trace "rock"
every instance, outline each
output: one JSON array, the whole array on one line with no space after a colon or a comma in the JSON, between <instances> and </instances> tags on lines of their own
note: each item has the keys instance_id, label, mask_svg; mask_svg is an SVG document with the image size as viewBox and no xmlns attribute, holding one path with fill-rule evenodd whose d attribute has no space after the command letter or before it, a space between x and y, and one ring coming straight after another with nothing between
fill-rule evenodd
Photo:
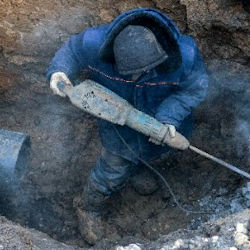
<instances>
[{"instance_id":1,"label":"rock","mask_svg":"<svg viewBox=\"0 0 250 250\"><path fill-rule=\"evenodd\" d=\"M241 246L247 243L248 241L248 236L242 233L236 232L235 236L234 237L235 243L237 246Z\"/></svg>"},{"instance_id":2,"label":"rock","mask_svg":"<svg viewBox=\"0 0 250 250\"><path fill-rule=\"evenodd\" d=\"M235 247L230 247L229 250L239 250Z\"/></svg>"},{"instance_id":3,"label":"rock","mask_svg":"<svg viewBox=\"0 0 250 250\"><path fill-rule=\"evenodd\" d=\"M181 239L179 239L175 241L174 244L174 248L180 248L184 246L184 241Z\"/></svg>"},{"instance_id":4,"label":"rock","mask_svg":"<svg viewBox=\"0 0 250 250\"><path fill-rule=\"evenodd\" d=\"M236 231L239 233L247 234L247 227L242 223L237 223L236 227Z\"/></svg>"},{"instance_id":5,"label":"rock","mask_svg":"<svg viewBox=\"0 0 250 250\"><path fill-rule=\"evenodd\" d=\"M234 236L235 244L238 246L246 245L246 244L250 246L250 242L249 240L248 233L247 224L239 223L237 223L236 227L236 231Z\"/></svg>"},{"instance_id":6,"label":"rock","mask_svg":"<svg viewBox=\"0 0 250 250\"><path fill-rule=\"evenodd\" d=\"M141 250L141 246L140 248L137 244L131 244L129 245L124 247L120 246L117 247L116 250Z\"/></svg>"},{"instance_id":7,"label":"rock","mask_svg":"<svg viewBox=\"0 0 250 250\"><path fill-rule=\"evenodd\" d=\"M214 235L211 239L213 243L217 242L219 238L216 234L215 237Z\"/></svg>"}]
</instances>

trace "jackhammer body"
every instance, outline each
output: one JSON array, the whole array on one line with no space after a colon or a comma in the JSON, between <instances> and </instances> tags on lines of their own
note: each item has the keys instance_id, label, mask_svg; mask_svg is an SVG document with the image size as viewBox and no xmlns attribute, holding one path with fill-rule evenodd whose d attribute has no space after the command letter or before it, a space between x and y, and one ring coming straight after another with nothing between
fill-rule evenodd
<instances>
[{"instance_id":1,"label":"jackhammer body","mask_svg":"<svg viewBox=\"0 0 250 250\"><path fill-rule=\"evenodd\" d=\"M74 105L96 117L106 120L114 124L125 125L147 136L155 138L161 140L163 135L167 134L167 145L171 147L177 148L183 150L188 148L189 144L188 140L183 136L177 132L175 137L173 138L170 137L167 132L167 126L166 126L154 118L138 110L125 100L110 90L99 84L91 80L87 80L74 87L71 87L62 83L58 83L58 88L66 94Z\"/></svg>"}]
</instances>

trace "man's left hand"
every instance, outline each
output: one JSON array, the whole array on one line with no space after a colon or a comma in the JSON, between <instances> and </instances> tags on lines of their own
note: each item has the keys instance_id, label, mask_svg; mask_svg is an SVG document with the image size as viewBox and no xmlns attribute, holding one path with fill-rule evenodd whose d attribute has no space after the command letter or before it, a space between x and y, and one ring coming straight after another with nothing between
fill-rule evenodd
<instances>
[{"instance_id":1,"label":"man's left hand","mask_svg":"<svg viewBox=\"0 0 250 250\"><path fill-rule=\"evenodd\" d=\"M176 135L176 129L174 125L169 124L165 124L165 125L167 128L167 133L171 136L169 137L174 138ZM159 140L152 137L149 138L149 142L151 142L157 145L161 145L163 146L165 145L164 140L164 139L166 136L166 134Z\"/></svg>"}]
</instances>

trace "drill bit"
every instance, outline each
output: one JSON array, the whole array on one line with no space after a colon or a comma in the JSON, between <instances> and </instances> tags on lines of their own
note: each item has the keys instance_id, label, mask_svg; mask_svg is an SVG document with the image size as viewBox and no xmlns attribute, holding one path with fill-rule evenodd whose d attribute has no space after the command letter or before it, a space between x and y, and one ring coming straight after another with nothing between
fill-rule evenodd
<instances>
[{"instance_id":1,"label":"drill bit","mask_svg":"<svg viewBox=\"0 0 250 250\"><path fill-rule=\"evenodd\" d=\"M235 172L249 179L250 179L250 174L230 164L220 159L205 152L191 145L189 147L190 150L195 152L215 162Z\"/></svg>"}]
</instances>

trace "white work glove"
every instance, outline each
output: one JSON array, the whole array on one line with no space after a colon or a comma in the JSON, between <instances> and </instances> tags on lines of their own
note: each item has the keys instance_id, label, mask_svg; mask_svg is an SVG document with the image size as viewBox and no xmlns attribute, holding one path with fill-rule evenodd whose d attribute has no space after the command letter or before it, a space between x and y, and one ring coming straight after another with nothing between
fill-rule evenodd
<instances>
[{"instance_id":1,"label":"white work glove","mask_svg":"<svg viewBox=\"0 0 250 250\"><path fill-rule=\"evenodd\" d=\"M176 129L174 125L169 124L165 124L166 128L167 126L167 132L165 133L168 133L170 137L170 138L174 138L176 135ZM156 139L152 137L149 138L149 142L151 142L157 145L161 145L164 146L165 144L164 139L166 138L166 134L164 134L160 140Z\"/></svg>"},{"instance_id":2,"label":"white work glove","mask_svg":"<svg viewBox=\"0 0 250 250\"><path fill-rule=\"evenodd\" d=\"M68 78L66 74L62 72L57 72L53 74L52 75L50 81L50 87L55 95L58 95L62 97L66 97L66 96L63 92L58 89L57 84L57 83L62 81L63 82L68 85L72 86L73 87L72 83L71 82Z\"/></svg>"}]
</instances>

